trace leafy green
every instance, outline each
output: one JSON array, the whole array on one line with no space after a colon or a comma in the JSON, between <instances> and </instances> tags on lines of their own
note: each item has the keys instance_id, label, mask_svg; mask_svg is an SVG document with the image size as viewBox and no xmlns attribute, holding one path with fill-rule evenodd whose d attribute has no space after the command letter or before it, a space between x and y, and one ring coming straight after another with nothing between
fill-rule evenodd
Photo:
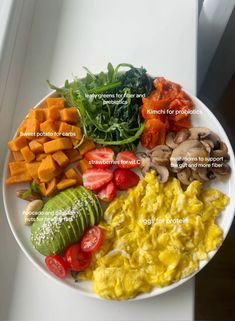
<instances>
[{"instance_id":1,"label":"leafy green","mask_svg":"<svg viewBox=\"0 0 235 321\"><path fill-rule=\"evenodd\" d=\"M34 180L30 185L28 189L23 193L23 196L22 194L23 199L27 199L32 193L33 192L38 192L38 185Z\"/></svg>"},{"instance_id":2,"label":"leafy green","mask_svg":"<svg viewBox=\"0 0 235 321\"><path fill-rule=\"evenodd\" d=\"M55 90L64 98L68 106L75 106L78 110L84 135L89 138L93 139L97 144L118 146L122 148L134 149L138 139L144 128L144 124L141 118L139 111L141 100L141 96L147 96L152 89L152 80L147 74L145 68L136 68L129 64L119 64L115 69L110 62L107 67L107 72L101 72L98 74L93 74L89 69L85 68L87 73L85 78L81 79L76 78L71 84L66 80L64 87L59 88L49 83L50 87ZM129 67L128 71L121 69Z\"/></svg>"}]
</instances>

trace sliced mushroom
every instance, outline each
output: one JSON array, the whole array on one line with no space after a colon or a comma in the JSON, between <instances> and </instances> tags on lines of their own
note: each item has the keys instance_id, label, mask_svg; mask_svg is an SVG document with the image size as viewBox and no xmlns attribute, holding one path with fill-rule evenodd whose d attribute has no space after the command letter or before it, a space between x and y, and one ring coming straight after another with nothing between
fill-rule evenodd
<instances>
[{"instance_id":1,"label":"sliced mushroom","mask_svg":"<svg viewBox=\"0 0 235 321\"><path fill-rule=\"evenodd\" d=\"M190 134L189 130L187 129L183 129L179 131L176 135L174 139L174 143L178 145L179 144L183 142L189 138Z\"/></svg>"},{"instance_id":2,"label":"sliced mushroom","mask_svg":"<svg viewBox=\"0 0 235 321\"><path fill-rule=\"evenodd\" d=\"M221 163L221 165L222 166L213 168L213 172L214 172L216 176L226 176L230 174L231 173L231 169L229 165L226 163Z\"/></svg>"},{"instance_id":3,"label":"sliced mushroom","mask_svg":"<svg viewBox=\"0 0 235 321\"><path fill-rule=\"evenodd\" d=\"M147 154L143 152L140 152L136 154L139 159L140 159L141 165L140 167L141 169L142 174L145 175L145 173L149 171L151 163L151 159L150 158Z\"/></svg>"},{"instance_id":4,"label":"sliced mushroom","mask_svg":"<svg viewBox=\"0 0 235 321\"><path fill-rule=\"evenodd\" d=\"M164 183L167 182L167 181L169 177L169 172L168 168L164 166L156 165L154 163L154 167L152 168L156 169L157 173L158 180L160 183Z\"/></svg>"},{"instance_id":5,"label":"sliced mushroom","mask_svg":"<svg viewBox=\"0 0 235 321\"><path fill-rule=\"evenodd\" d=\"M222 157L226 158L228 154L228 150L227 146L224 142L220 142L220 148L212 151L211 154L212 157Z\"/></svg>"},{"instance_id":6,"label":"sliced mushroom","mask_svg":"<svg viewBox=\"0 0 235 321\"><path fill-rule=\"evenodd\" d=\"M195 180L203 181L203 178L202 180L201 175L200 177L197 170L193 170L195 171L192 171L192 174L191 178L193 178Z\"/></svg>"},{"instance_id":7,"label":"sliced mushroom","mask_svg":"<svg viewBox=\"0 0 235 321\"><path fill-rule=\"evenodd\" d=\"M215 133L211 131L209 136L208 137L209 140L212 141L214 146L213 149L214 150L220 149L220 145L221 141L219 136Z\"/></svg>"},{"instance_id":8,"label":"sliced mushroom","mask_svg":"<svg viewBox=\"0 0 235 321\"><path fill-rule=\"evenodd\" d=\"M201 140L207 138L211 133L210 129L202 127L193 127L189 129L190 134L188 139L193 140Z\"/></svg>"},{"instance_id":9,"label":"sliced mushroom","mask_svg":"<svg viewBox=\"0 0 235 321\"><path fill-rule=\"evenodd\" d=\"M170 147L172 149L174 149L179 145L174 142L174 139L176 135L174 132L169 132L166 137L166 145Z\"/></svg>"},{"instance_id":10,"label":"sliced mushroom","mask_svg":"<svg viewBox=\"0 0 235 321\"><path fill-rule=\"evenodd\" d=\"M209 179L208 174L208 169L206 168L198 168L197 172L199 176L201 179L201 180L206 181L210 180Z\"/></svg>"},{"instance_id":11,"label":"sliced mushroom","mask_svg":"<svg viewBox=\"0 0 235 321\"><path fill-rule=\"evenodd\" d=\"M214 145L213 141L209 140L210 139L206 139L204 140L199 141L203 144L203 145L209 154L210 153L212 153L210 152L214 149Z\"/></svg>"},{"instance_id":12,"label":"sliced mushroom","mask_svg":"<svg viewBox=\"0 0 235 321\"><path fill-rule=\"evenodd\" d=\"M178 145L178 147L174 149L170 158L171 166L175 168L182 168L184 162L188 164L191 163L196 163L198 159L199 162L199 157L202 157L205 161L209 154L201 143L197 140L189 140L189 139Z\"/></svg>"},{"instance_id":13,"label":"sliced mushroom","mask_svg":"<svg viewBox=\"0 0 235 321\"><path fill-rule=\"evenodd\" d=\"M169 163L170 158L172 151L170 147L166 145L158 145L152 150L150 154L151 160L154 164L165 166L167 166Z\"/></svg>"},{"instance_id":14,"label":"sliced mushroom","mask_svg":"<svg viewBox=\"0 0 235 321\"><path fill-rule=\"evenodd\" d=\"M177 173L177 177L181 182L181 183L185 185L189 185L191 182L190 178L192 173L190 168L186 167L188 168L185 168L179 172Z\"/></svg>"}]
</instances>

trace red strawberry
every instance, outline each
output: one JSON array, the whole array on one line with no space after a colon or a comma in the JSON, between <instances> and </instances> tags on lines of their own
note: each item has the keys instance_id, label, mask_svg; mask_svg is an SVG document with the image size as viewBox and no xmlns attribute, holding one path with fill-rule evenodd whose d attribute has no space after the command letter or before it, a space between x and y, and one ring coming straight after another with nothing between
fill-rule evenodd
<instances>
[{"instance_id":1,"label":"red strawberry","mask_svg":"<svg viewBox=\"0 0 235 321\"><path fill-rule=\"evenodd\" d=\"M102 188L98 194L98 197L102 200L106 202L108 202L112 201L116 194L116 188L115 183L114 185L113 181L112 181L107 184L107 185Z\"/></svg>"},{"instance_id":2,"label":"red strawberry","mask_svg":"<svg viewBox=\"0 0 235 321\"><path fill-rule=\"evenodd\" d=\"M103 168L101 169L109 168L112 166L114 157L114 153L112 149L110 148L104 147L100 147L102 148L96 148L87 152L84 156L86 160L90 162L95 168Z\"/></svg>"},{"instance_id":3,"label":"red strawberry","mask_svg":"<svg viewBox=\"0 0 235 321\"><path fill-rule=\"evenodd\" d=\"M128 169L119 169L119 168L114 171L114 182L118 189L123 190L125 190L129 188L137 185L140 179L139 176L132 171Z\"/></svg>"},{"instance_id":4,"label":"red strawberry","mask_svg":"<svg viewBox=\"0 0 235 321\"><path fill-rule=\"evenodd\" d=\"M104 169L88 169L83 175L83 183L86 188L90 190L96 190L100 188L111 181L113 177L113 173L108 170Z\"/></svg>"},{"instance_id":5,"label":"red strawberry","mask_svg":"<svg viewBox=\"0 0 235 321\"><path fill-rule=\"evenodd\" d=\"M123 152L119 152L116 158L117 166L120 168L135 168L140 166L140 161L138 157L132 152L128 151L121 151Z\"/></svg>"}]
</instances>

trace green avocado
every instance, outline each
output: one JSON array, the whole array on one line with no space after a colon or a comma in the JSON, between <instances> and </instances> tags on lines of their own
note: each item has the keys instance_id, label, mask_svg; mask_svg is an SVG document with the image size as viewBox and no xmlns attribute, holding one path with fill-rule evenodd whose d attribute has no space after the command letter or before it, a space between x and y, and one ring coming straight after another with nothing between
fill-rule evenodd
<instances>
[{"instance_id":1,"label":"green avocado","mask_svg":"<svg viewBox=\"0 0 235 321\"><path fill-rule=\"evenodd\" d=\"M35 248L42 254L46 256L62 253L67 247L76 242L81 238L86 228L93 225L98 224L102 217L103 213L101 205L95 195L82 186L74 187L61 192L47 201L32 225L31 232L31 240Z\"/></svg>"}]
</instances>

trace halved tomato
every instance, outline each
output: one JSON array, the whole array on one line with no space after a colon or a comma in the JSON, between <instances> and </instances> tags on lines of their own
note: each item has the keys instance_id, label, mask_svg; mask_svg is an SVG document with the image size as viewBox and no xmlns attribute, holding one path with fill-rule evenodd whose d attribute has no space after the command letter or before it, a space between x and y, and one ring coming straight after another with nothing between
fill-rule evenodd
<instances>
[{"instance_id":1,"label":"halved tomato","mask_svg":"<svg viewBox=\"0 0 235 321\"><path fill-rule=\"evenodd\" d=\"M65 253L65 258L68 265L71 270L79 272L89 267L89 266L91 262L91 257L92 259L91 253L85 252L81 249L81 244L79 243L75 243L68 248Z\"/></svg>"},{"instance_id":2,"label":"halved tomato","mask_svg":"<svg viewBox=\"0 0 235 321\"><path fill-rule=\"evenodd\" d=\"M45 259L45 263L48 269L58 277L61 278L65 278L67 273L68 268L67 267L66 263L63 259L63 258L58 255L53 255L55 256L47 256Z\"/></svg>"},{"instance_id":3,"label":"halved tomato","mask_svg":"<svg viewBox=\"0 0 235 321\"><path fill-rule=\"evenodd\" d=\"M83 237L81 241L81 249L85 252L93 252L98 250L101 246L103 244L104 238L103 232L101 228L97 226L95 226L88 228L88 229Z\"/></svg>"}]
</instances>

